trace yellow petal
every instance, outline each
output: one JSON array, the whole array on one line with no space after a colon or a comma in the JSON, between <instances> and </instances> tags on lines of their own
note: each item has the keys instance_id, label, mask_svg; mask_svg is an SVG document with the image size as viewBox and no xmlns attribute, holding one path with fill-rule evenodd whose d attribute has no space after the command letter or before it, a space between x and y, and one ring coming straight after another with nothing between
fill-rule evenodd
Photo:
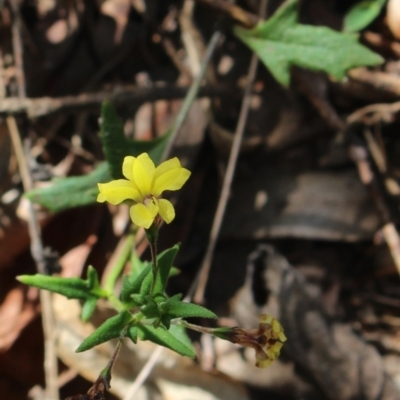
<instances>
[{"instance_id":1,"label":"yellow petal","mask_svg":"<svg viewBox=\"0 0 400 400\"><path fill-rule=\"evenodd\" d=\"M264 360L256 361L256 367L261 368L266 368L270 366L273 362L273 360L269 359Z\"/></svg>"},{"instance_id":2,"label":"yellow petal","mask_svg":"<svg viewBox=\"0 0 400 400\"><path fill-rule=\"evenodd\" d=\"M131 156L126 156L124 159L122 167L122 172L126 179L133 181L133 165L136 159L135 157Z\"/></svg>"},{"instance_id":3,"label":"yellow petal","mask_svg":"<svg viewBox=\"0 0 400 400\"><path fill-rule=\"evenodd\" d=\"M147 207L144 204L140 203L136 204L130 208L130 216L133 223L140 227L147 229L151 226L157 213L154 216L154 210Z\"/></svg>"},{"instance_id":4,"label":"yellow petal","mask_svg":"<svg viewBox=\"0 0 400 400\"><path fill-rule=\"evenodd\" d=\"M265 368L271 365L274 360L273 360L265 353L260 349L257 349L256 352L256 367L261 368Z\"/></svg>"},{"instance_id":5,"label":"yellow petal","mask_svg":"<svg viewBox=\"0 0 400 400\"><path fill-rule=\"evenodd\" d=\"M155 171L155 167L153 161L149 157L147 153L143 153L138 156L133 164L133 178L136 185L139 191L144 198L151 193L151 189L154 175Z\"/></svg>"},{"instance_id":6,"label":"yellow petal","mask_svg":"<svg viewBox=\"0 0 400 400\"><path fill-rule=\"evenodd\" d=\"M159 199L158 202L159 209L159 213L162 219L168 224L175 218L175 211L173 206L171 202L165 199Z\"/></svg>"},{"instance_id":7,"label":"yellow petal","mask_svg":"<svg viewBox=\"0 0 400 400\"><path fill-rule=\"evenodd\" d=\"M271 315L267 314L261 314L259 318L259 322L262 323L266 323L271 324L271 323L274 319Z\"/></svg>"},{"instance_id":8,"label":"yellow petal","mask_svg":"<svg viewBox=\"0 0 400 400\"><path fill-rule=\"evenodd\" d=\"M99 183L98 186L100 192L96 200L101 203L106 201L114 205L118 204L128 199L132 199L136 201L137 198L141 198L139 192L132 186L131 182L123 179L118 179L120 180L115 180L108 183L103 184Z\"/></svg>"},{"instance_id":9,"label":"yellow petal","mask_svg":"<svg viewBox=\"0 0 400 400\"><path fill-rule=\"evenodd\" d=\"M155 171L154 177L155 181L159 176L172 169L181 168L180 160L176 157L175 157L162 163L157 167Z\"/></svg>"},{"instance_id":10,"label":"yellow petal","mask_svg":"<svg viewBox=\"0 0 400 400\"><path fill-rule=\"evenodd\" d=\"M159 197L163 191L168 190L179 190L184 184L187 180L191 174L191 172L184 168L176 168L169 170L158 177L155 181L153 186L152 193L154 196Z\"/></svg>"}]
</instances>

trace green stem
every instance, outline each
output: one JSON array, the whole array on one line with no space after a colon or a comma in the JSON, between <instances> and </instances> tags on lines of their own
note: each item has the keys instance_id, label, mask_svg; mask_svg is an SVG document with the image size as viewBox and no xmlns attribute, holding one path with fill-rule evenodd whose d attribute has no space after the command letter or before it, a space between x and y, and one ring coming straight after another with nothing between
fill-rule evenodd
<instances>
[{"instance_id":1,"label":"green stem","mask_svg":"<svg viewBox=\"0 0 400 400\"><path fill-rule=\"evenodd\" d=\"M152 269L153 277L151 287L151 294L154 295L154 291L155 285L157 278L158 269L157 256L157 247L158 231L158 227L156 223L154 223L150 228L146 230L146 234L149 244L151 253L152 263Z\"/></svg>"},{"instance_id":2,"label":"green stem","mask_svg":"<svg viewBox=\"0 0 400 400\"><path fill-rule=\"evenodd\" d=\"M209 328L192 324L184 320L179 320L181 321L177 321L177 325L180 325L192 330L202 333L213 334L213 333L215 329L211 328Z\"/></svg>"},{"instance_id":3,"label":"green stem","mask_svg":"<svg viewBox=\"0 0 400 400\"><path fill-rule=\"evenodd\" d=\"M117 280L121 274L130 255L132 251L132 248L135 242L135 233L130 233L126 238L125 242L124 242L122 250L113 268L107 278L104 287L105 290L108 294L109 300L111 301L110 297L113 297L114 290Z\"/></svg>"},{"instance_id":4,"label":"green stem","mask_svg":"<svg viewBox=\"0 0 400 400\"><path fill-rule=\"evenodd\" d=\"M116 311L120 312L124 310L126 310L126 308L123 303L122 303L114 293L109 293L107 297L107 300L112 304Z\"/></svg>"}]
</instances>

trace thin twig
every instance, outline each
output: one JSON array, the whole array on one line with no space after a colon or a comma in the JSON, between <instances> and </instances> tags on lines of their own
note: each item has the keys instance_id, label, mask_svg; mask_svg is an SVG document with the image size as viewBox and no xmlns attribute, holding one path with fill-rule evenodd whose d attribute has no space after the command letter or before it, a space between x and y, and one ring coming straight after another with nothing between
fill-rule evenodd
<instances>
[{"instance_id":1,"label":"thin twig","mask_svg":"<svg viewBox=\"0 0 400 400\"><path fill-rule=\"evenodd\" d=\"M68 96L55 98L47 97L30 99L26 98L11 97L3 99L0 103L0 114L4 115L15 114L26 114L31 118L38 117L61 111L76 110L91 108L98 109L103 101L107 99L116 104L120 104L135 103L140 104L151 101L177 99L186 97L188 88L175 85L165 85L163 86L153 86L149 88L142 88L127 86L117 88L112 91L105 91L93 93L86 93L75 96ZM199 97L211 97L232 94L233 91L226 86L222 85L208 85L200 88L196 94Z\"/></svg>"},{"instance_id":2,"label":"thin twig","mask_svg":"<svg viewBox=\"0 0 400 400\"><path fill-rule=\"evenodd\" d=\"M239 7L226 1L220 0L195 0L199 3L203 4L229 16L235 20L241 23L246 27L251 28L253 27L262 19L255 15L246 11Z\"/></svg>"},{"instance_id":3,"label":"thin twig","mask_svg":"<svg viewBox=\"0 0 400 400\"><path fill-rule=\"evenodd\" d=\"M44 338L44 360L45 388L46 398L49 400L59 400L58 379L58 365L55 341L56 339L54 325L55 324L52 306L52 301L51 292L40 290L40 298L42 310L42 322ZM13 10L14 20L12 27L12 39L14 60L17 73L18 95L20 100L24 100L26 96L25 78L23 62L23 48L21 34L21 18L19 12L19 5L15 0L11 0L10 4ZM46 261L41 236L41 231L33 204L29 200L28 211L28 227L31 243L31 253L39 273L46 274ZM18 126L14 116L8 116L6 120L10 134L18 165L23 185L25 191L31 190L33 186L32 178L30 172L25 156Z\"/></svg>"},{"instance_id":4,"label":"thin twig","mask_svg":"<svg viewBox=\"0 0 400 400\"><path fill-rule=\"evenodd\" d=\"M201 83L207 70L208 65L219 41L220 41L222 34L220 31L215 31L209 43L202 63L201 68L198 74L193 81L181 107L181 108L171 128L171 136L167 145L163 153L162 159L164 160L168 157L175 142L176 137L186 118L189 112L193 102L197 96L198 92L199 92Z\"/></svg>"},{"instance_id":5,"label":"thin twig","mask_svg":"<svg viewBox=\"0 0 400 400\"><path fill-rule=\"evenodd\" d=\"M133 400L135 397L138 391L150 374L162 353L164 348L158 345L146 363L143 367L125 396L122 400Z\"/></svg>"},{"instance_id":6,"label":"thin twig","mask_svg":"<svg viewBox=\"0 0 400 400\"><path fill-rule=\"evenodd\" d=\"M193 290L196 286L194 297L196 303L204 303L204 294L207 283L212 260L223 219L226 209L238 157L249 112L251 103L251 98L253 83L256 75L258 64L258 59L257 54L253 53L249 67L247 83L235 135L231 150L227 168L223 183L222 189L212 226L208 244L201 266L200 270L194 283ZM267 0L262 0L260 7L260 16L264 17L266 12ZM189 296L192 294L189 292Z\"/></svg>"},{"instance_id":7,"label":"thin twig","mask_svg":"<svg viewBox=\"0 0 400 400\"><path fill-rule=\"evenodd\" d=\"M19 12L19 7L16 0L11 0L10 4L13 11L12 36L13 53L14 57L14 61L16 72L16 77L18 89L18 94L20 98L26 98L26 91L25 78L23 66L23 48L21 34L21 18Z\"/></svg>"},{"instance_id":8,"label":"thin twig","mask_svg":"<svg viewBox=\"0 0 400 400\"><path fill-rule=\"evenodd\" d=\"M44 337L45 356L44 367L46 387L46 392L48 400L59 400L58 385L58 370L57 357L55 343L56 336L54 317L52 307L52 301L51 292L40 290L40 298L42 309L42 321ZM46 273L46 261L44 255L44 250L41 238L41 230L38 222L33 204L29 200L28 207L28 227L31 240L31 252L37 268L38 272L43 274ZM24 152L17 125L14 117L10 116L7 119L7 123L14 149L16 156L23 185L25 191L32 189L32 181Z\"/></svg>"},{"instance_id":9,"label":"thin twig","mask_svg":"<svg viewBox=\"0 0 400 400\"><path fill-rule=\"evenodd\" d=\"M374 124L382 119L386 119L392 115L400 111L400 101L388 104L384 103L371 104L367 106L358 109L351 114L346 118L346 122L349 124L357 122L362 120L364 123L368 122L368 124ZM368 117L369 114L373 114L374 116ZM367 116L369 121L364 121Z\"/></svg>"}]
</instances>

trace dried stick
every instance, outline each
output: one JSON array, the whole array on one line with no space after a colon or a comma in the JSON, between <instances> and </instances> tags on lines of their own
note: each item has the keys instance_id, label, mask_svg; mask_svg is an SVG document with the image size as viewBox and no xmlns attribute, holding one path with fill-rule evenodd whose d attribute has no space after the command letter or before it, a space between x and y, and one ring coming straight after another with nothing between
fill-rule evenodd
<instances>
[{"instance_id":1,"label":"dried stick","mask_svg":"<svg viewBox=\"0 0 400 400\"><path fill-rule=\"evenodd\" d=\"M112 91L105 91L93 93L86 93L75 96L68 96L56 98L46 97L33 99L13 97L3 99L0 103L0 114L26 114L31 118L38 117L61 111L86 109L87 108L99 108L102 102L107 99L116 104L136 103L141 104L150 101L154 101L164 99L174 99L186 97L188 88L175 85L165 85L165 86L146 88L140 88L129 86L118 88ZM212 85L203 87L198 90L197 96L201 97L218 96L229 93L229 89L223 85Z\"/></svg>"},{"instance_id":2,"label":"dried stick","mask_svg":"<svg viewBox=\"0 0 400 400\"><path fill-rule=\"evenodd\" d=\"M226 173L224 179L221 193L212 226L208 244L205 255L202 262L200 270L191 289L195 289L194 300L197 303L204 303L204 294L207 283L212 260L223 219L225 213L233 178L246 124L250 107L253 82L255 78L258 65L258 58L256 54L252 54L248 75L247 83L235 135L230 154ZM264 18L267 4L267 0L263 0L260 5L260 15ZM189 291L189 296L192 294Z\"/></svg>"},{"instance_id":3,"label":"dried stick","mask_svg":"<svg viewBox=\"0 0 400 400\"><path fill-rule=\"evenodd\" d=\"M381 187L375 175L369 159L368 149L360 145L349 145L349 152L350 156L355 163L357 167L360 179L369 191L382 220L384 224L382 228L382 232L391 254L399 274L400 274L400 237L394 224L390 210L386 203L385 194L382 192Z\"/></svg>"},{"instance_id":4,"label":"dried stick","mask_svg":"<svg viewBox=\"0 0 400 400\"><path fill-rule=\"evenodd\" d=\"M262 18L255 15L246 11L239 7L226 1L220 0L196 0L197 2L208 6L220 12L230 16L233 19L241 23L246 27L251 28L255 26Z\"/></svg>"},{"instance_id":5,"label":"dried stick","mask_svg":"<svg viewBox=\"0 0 400 400\"><path fill-rule=\"evenodd\" d=\"M55 342L54 316L53 314L51 292L40 290L40 299L42 310L42 322L44 337L44 357L45 391L47 400L59 400L58 379L58 366ZM23 66L23 50L20 27L21 22L17 0L13 0L9 2L13 10L14 18L12 29L12 42L15 65L17 72L18 95L21 100L26 98L25 78ZM38 222L33 204L29 200L28 211L28 228L31 241L31 253L36 265L38 272L44 274L46 273L46 261L41 236L41 230ZM9 115L6 120L10 134L18 165L23 185L25 192L33 188L32 180L24 152L19 131L15 118Z\"/></svg>"},{"instance_id":6,"label":"dried stick","mask_svg":"<svg viewBox=\"0 0 400 400\"><path fill-rule=\"evenodd\" d=\"M133 400L135 397L138 391L150 374L161 355L164 349L163 347L157 346L148 360L143 367L130 388L129 388L128 392L122 400Z\"/></svg>"},{"instance_id":7,"label":"dried stick","mask_svg":"<svg viewBox=\"0 0 400 400\"><path fill-rule=\"evenodd\" d=\"M51 304L52 302L51 293L42 289L40 292L40 298L42 309L42 321L44 336L45 357L44 366L47 399L52 400L59 400L58 385L58 367L56 349L55 344L56 336L54 316ZM31 240L31 253L36 265L38 272L43 274L46 273L46 262L44 254L44 250L41 238L41 231L33 204L29 200L28 209L28 227ZM24 152L17 125L14 117L10 116L7 119L7 123L19 167L24 190L27 191L32 188L32 181L29 169Z\"/></svg>"},{"instance_id":8,"label":"dried stick","mask_svg":"<svg viewBox=\"0 0 400 400\"><path fill-rule=\"evenodd\" d=\"M164 160L168 157L175 142L176 137L186 118L194 101L197 96L202 81L206 72L209 63L218 43L220 40L222 35L220 31L215 31L210 41L208 46L198 74L194 79L186 96L179 112L179 113L175 119L171 128L171 136L165 149L164 150L162 158Z\"/></svg>"}]
</instances>

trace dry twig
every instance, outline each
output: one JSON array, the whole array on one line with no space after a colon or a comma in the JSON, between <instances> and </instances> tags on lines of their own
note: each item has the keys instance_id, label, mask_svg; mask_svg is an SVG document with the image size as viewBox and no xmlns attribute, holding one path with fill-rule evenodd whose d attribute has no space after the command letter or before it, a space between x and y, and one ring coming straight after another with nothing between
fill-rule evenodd
<instances>
[{"instance_id":1,"label":"dry twig","mask_svg":"<svg viewBox=\"0 0 400 400\"><path fill-rule=\"evenodd\" d=\"M234 139L231 150L227 168L223 183L222 190L213 222L207 248L198 274L194 283L195 285L194 301L197 303L204 303L204 295L213 256L229 197L232 182L235 171L238 156L246 124L251 102L251 98L253 83L255 78L258 65L258 57L254 53L251 60L247 78L247 83ZM267 4L267 0L262 0L260 7L260 15L264 18Z\"/></svg>"}]
</instances>

